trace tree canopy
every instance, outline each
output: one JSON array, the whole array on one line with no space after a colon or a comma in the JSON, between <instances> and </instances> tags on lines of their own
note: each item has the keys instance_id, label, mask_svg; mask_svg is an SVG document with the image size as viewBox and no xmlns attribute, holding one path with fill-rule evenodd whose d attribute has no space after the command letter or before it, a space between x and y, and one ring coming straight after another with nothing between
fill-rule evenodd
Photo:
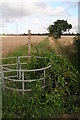
<instances>
[{"instance_id":1,"label":"tree canopy","mask_svg":"<svg viewBox=\"0 0 80 120\"><path fill-rule=\"evenodd\" d=\"M52 26L51 24L48 28L48 32L49 30L50 35L54 36L56 38L60 38L62 33L68 31L72 28L72 25L71 24L67 24L69 23L65 20L57 20L57 22L56 20Z\"/></svg>"}]
</instances>

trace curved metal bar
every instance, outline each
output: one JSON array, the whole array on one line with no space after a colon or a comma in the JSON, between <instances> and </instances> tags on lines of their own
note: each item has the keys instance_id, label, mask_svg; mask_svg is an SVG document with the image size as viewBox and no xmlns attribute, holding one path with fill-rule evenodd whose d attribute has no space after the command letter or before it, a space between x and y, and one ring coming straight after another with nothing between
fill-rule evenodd
<instances>
[{"instance_id":1,"label":"curved metal bar","mask_svg":"<svg viewBox=\"0 0 80 120\"><path fill-rule=\"evenodd\" d=\"M18 56L21 58L42 58L43 59L47 57L35 56Z\"/></svg>"},{"instance_id":2,"label":"curved metal bar","mask_svg":"<svg viewBox=\"0 0 80 120\"><path fill-rule=\"evenodd\" d=\"M33 90L31 89L23 89L25 90L19 89L11 88L4 85L4 88L11 90L14 90L20 92L29 92ZM47 86L43 86L40 88L45 88Z\"/></svg>"},{"instance_id":3,"label":"curved metal bar","mask_svg":"<svg viewBox=\"0 0 80 120\"><path fill-rule=\"evenodd\" d=\"M4 79L8 79L9 81L16 82L34 82L40 80L44 80L44 78L37 79L27 80L21 80L9 79L9 77L4 77Z\"/></svg>"},{"instance_id":4,"label":"curved metal bar","mask_svg":"<svg viewBox=\"0 0 80 120\"><path fill-rule=\"evenodd\" d=\"M23 90L21 89L17 89L8 87L4 85L4 88L11 90L13 90L23 92ZM31 89L25 89L24 92L27 92L33 90Z\"/></svg>"},{"instance_id":5,"label":"curved metal bar","mask_svg":"<svg viewBox=\"0 0 80 120\"><path fill-rule=\"evenodd\" d=\"M7 66L13 66L18 64L16 63L12 64L6 64L0 65L0 66L4 66L2 67Z\"/></svg>"},{"instance_id":6,"label":"curved metal bar","mask_svg":"<svg viewBox=\"0 0 80 120\"><path fill-rule=\"evenodd\" d=\"M16 59L18 57L6 57L4 58L0 58L1 59L14 59L15 58Z\"/></svg>"},{"instance_id":7,"label":"curved metal bar","mask_svg":"<svg viewBox=\"0 0 80 120\"><path fill-rule=\"evenodd\" d=\"M0 65L0 67L4 66L2 67L9 66L14 66L18 64L16 63L12 64L4 64ZM20 63L21 65L26 64L28 63Z\"/></svg>"},{"instance_id":8,"label":"curved metal bar","mask_svg":"<svg viewBox=\"0 0 80 120\"><path fill-rule=\"evenodd\" d=\"M15 56L17 57L13 56L15 57L10 57L0 58L1 59L13 59L18 57L23 58L30 58L28 57L37 58L43 58L43 59L48 57L35 56Z\"/></svg>"},{"instance_id":9,"label":"curved metal bar","mask_svg":"<svg viewBox=\"0 0 80 120\"><path fill-rule=\"evenodd\" d=\"M50 66L38 69L27 70L25 69L15 70L17 69L11 69L3 67L2 68L11 72L15 72L18 71L23 72L27 72L40 71L45 70L51 67L53 65L48 65Z\"/></svg>"}]
</instances>

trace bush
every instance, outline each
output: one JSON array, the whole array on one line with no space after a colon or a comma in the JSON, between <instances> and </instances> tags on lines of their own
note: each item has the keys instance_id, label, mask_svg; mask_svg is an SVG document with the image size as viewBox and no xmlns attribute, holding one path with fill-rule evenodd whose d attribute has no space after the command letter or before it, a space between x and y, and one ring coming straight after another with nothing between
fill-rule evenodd
<instances>
[{"instance_id":1,"label":"bush","mask_svg":"<svg viewBox=\"0 0 80 120\"><path fill-rule=\"evenodd\" d=\"M72 43L76 46L78 58L78 70L80 74L80 34L77 34L74 38L74 43Z\"/></svg>"}]
</instances>

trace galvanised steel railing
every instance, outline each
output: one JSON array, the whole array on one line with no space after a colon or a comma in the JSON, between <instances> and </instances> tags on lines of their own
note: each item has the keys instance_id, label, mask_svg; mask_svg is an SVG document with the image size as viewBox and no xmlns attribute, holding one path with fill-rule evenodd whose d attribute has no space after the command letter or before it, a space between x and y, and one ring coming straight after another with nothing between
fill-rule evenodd
<instances>
[{"instance_id":1,"label":"galvanised steel railing","mask_svg":"<svg viewBox=\"0 0 80 120\"><path fill-rule=\"evenodd\" d=\"M6 89L13 90L20 92L22 92L24 95L24 92L30 91L33 89L31 88L25 87L28 86L29 83L31 84L32 82L32 85L29 85L29 87L33 86L32 87L36 84L33 82L42 81L42 86L40 87L44 88L48 85L46 85L46 79L47 81L46 76L46 72L50 67L51 69L51 65L49 65L46 67L34 69L30 69L32 70L25 68L27 69L24 69L20 66L25 65L28 63L26 62L21 62L21 59L25 58L29 58L30 61L30 58L43 59L43 60L48 58L44 57L46 58L43 57L35 56L20 56L16 57L12 57L2 58L2 60L11 60L12 62L13 58L16 62L15 63L5 64L0 65L1 69L1 77L2 75L1 80L2 78L3 92L5 88ZM41 72L41 76L38 76L41 78L31 79L26 78L26 73L28 77L28 73L32 74L33 71L35 74L36 74ZM13 67L15 66L16 67L15 69L13 68L8 68L12 66ZM43 74L43 78L42 76Z\"/></svg>"}]
</instances>

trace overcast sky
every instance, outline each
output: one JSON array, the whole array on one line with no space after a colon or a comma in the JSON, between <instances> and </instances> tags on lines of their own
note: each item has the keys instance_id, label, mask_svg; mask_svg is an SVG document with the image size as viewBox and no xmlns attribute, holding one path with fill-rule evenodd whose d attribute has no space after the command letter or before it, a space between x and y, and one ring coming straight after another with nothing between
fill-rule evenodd
<instances>
[{"instance_id":1,"label":"overcast sky","mask_svg":"<svg viewBox=\"0 0 80 120\"><path fill-rule=\"evenodd\" d=\"M31 32L34 33L43 33L47 32L47 27L51 24L58 19L63 19L68 21L68 23L71 23L73 28L72 29L70 32L74 32L74 33L78 32L78 0L56 0L56 3L55 0L0 0L0 33L4 33L6 34L11 33L15 34L16 33L27 33L28 29L31 29Z\"/></svg>"}]
</instances>

